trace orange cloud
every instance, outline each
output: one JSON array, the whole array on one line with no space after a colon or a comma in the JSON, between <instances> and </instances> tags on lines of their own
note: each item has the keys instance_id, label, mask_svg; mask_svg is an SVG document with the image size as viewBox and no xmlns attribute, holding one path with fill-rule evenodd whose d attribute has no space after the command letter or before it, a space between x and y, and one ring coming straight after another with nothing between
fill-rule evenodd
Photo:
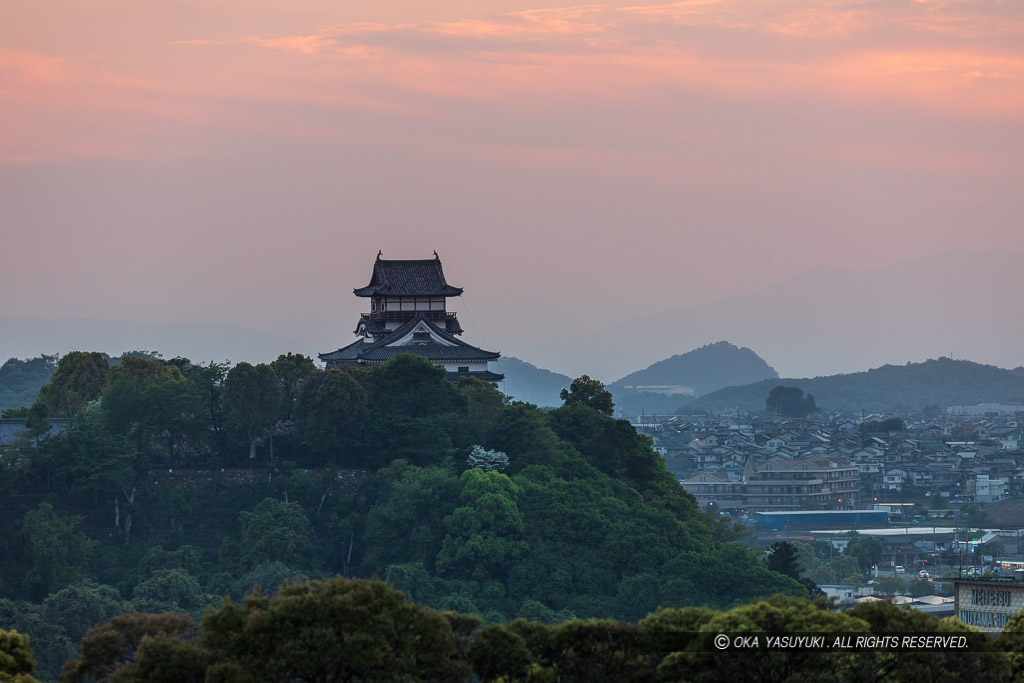
<instances>
[{"instance_id":1,"label":"orange cloud","mask_svg":"<svg viewBox=\"0 0 1024 683\"><path fill-rule=\"evenodd\" d=\"M708 8L716 7L728 10L729 6L728 0L684 0L677 2L655 4L651 5L629 6L619 8L615 11L631 14L664 17L678 20L705 14Z\"/></svg>"},{"instance_id":2,"label":"orange cloud","mask_svg":"<svg viewBox=\"0 0 1024 683\"><path fill-rule=\"evenodd\" d=\"M168 44L173 45L203 46L226 45L231 44L231 41L200 39L195 39L191 40L180 40L172 41Z\"/></svg>"},{"instance_id":3,"label":"orange cloud","mask_svg":"<svg viewBox=\"0 0 1024 683\"><path fill-rule=\"evenodd\" d=\"M817 8L804 8L803 10L786 14L778 19L766 22L763 28L770 32L798 37L822 37L845 36L855 32L864 31L877 27L879 23L877 15L863 10L855 10L835 11Z\"/></svg>"},{"instance_id":4,"label":"orange cloud","mask_svg":"<svg viewBox=\"0 0 1024 683\"><path fill-rule=\"evenodd\" d=\"M242 43L249 43L277 50L310 54L318 53L337 46L336 41L321 35L306 35L304 36L291 36L269 37L251 36L240 39Z\"/></svg>"},{"instance_id":5,"label":"orange cloud","mask_svg":"<svg viewBox=\"0 0 1024 683\"><path fill-rule=\"evenodd\" d=\"M1024 116L1024 58L1019 50L999 50L975 39L947 40L947 35L1005 34L1008 21L959 4L957 14L940 5L917 6L879 2L809 4L799 0L768 3L719 0L686 0L679 2L625 6L595 4L535 8L486 17L412 23L360 22L303 28L284 34L260 33L228 39L172 40L148 62L119 61L107 72L97 63L0 49L0 95L27 102L25 112L105 111L112 121L138 119L138 136L160 138L162 128L236 126L240 111L247 111L250 125L291 136L297 119L317 135L333 136L329 123L309 123L301 105L336 111L370 111L431 120L457 118L465 101L516 109L542 120L558 121L557 106L586 100L598 108L608 105L638 112L665 106L665 93L757 105L796 95L815 101L850 103L870 107L888 101L907 103L932 116ZM815 43L815 51L799 50L813 37L831 38ZM899 41L905 31L912 31L915 41ZM50 83L48 89L32 89L28 83ZM10 158L31 158L31 153L19 151ZM730 40L745 47L730 53Z\"/></svg>"},{"instance_id":6,"label":"orange cloud","mask_svg":"<svg viewBox=\"0 0 1024 683\"><path fill-rule=\"evenodd\" d=\"M434 22L421 29L457 37L537 37L560 35L564 36L607 32L611 27L608 23L579 22L583 16L600 11L603 5L584 5L561 8L544 8L509 13L495 20L463 20L452 22Z\"/></svg>"},{"instance_id":7,"label":"orange cloud","mask_svg":"<svg viewBox=\"0 0 1024 683\"><path fill-rule=\"evenodd\" d=\"M613 27L606 23L583 23L579 21L582 17L597 14L606 13L604 5L581 5L561 8L550 8L527 10L511 13L507 16L519 18L527 22L536 30L546 33L569 35L583 33L605 32Z\"/></svg>"},{"instance_id":8,"label":"orange cloud","mask_svg":"<svg viewBox=\"0 0 1024 683\"><path fill-rule=\"evenodd\" d=\"M832 73L843 82L862 91L885 93L895 99L914 102L942 112L972 115L982 114L1021 118L1024 113L1024 57L1010 57L980 53L925 51L919 52L874 52L852 55L831 65Z\"/></svg>"},{"instance_id":9,"label":"orange cloud","mask_svg":"<svg viewBox=\"0 0 1024 683\"><path fill-rule=\"evenodd\" d=\"M50 83L59 82L67 78L67 69L63 59L53 56L18 50L9 50L0 48L0 79L7 82Z\"/></svg>"}]
</instances>

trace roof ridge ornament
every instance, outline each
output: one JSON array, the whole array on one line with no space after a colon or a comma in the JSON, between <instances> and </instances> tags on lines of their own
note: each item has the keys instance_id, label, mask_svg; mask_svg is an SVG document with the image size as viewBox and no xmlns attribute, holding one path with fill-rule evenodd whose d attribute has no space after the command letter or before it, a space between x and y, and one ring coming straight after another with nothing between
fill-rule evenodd
<instances>
[{"instance_id":1,"label":"roof ridge ornament","mask_svg":"<svg viewBox=\"0 0 1024 683\"><path fill-rule=\"evenodd\" d=\"M378 251L377 260L381 260L382 256L382 250L380 250ZM436 255L436 252L435 253Z\"/></svg>"},{"instance_id":2,"label":"roof ridge ornament","mask_svg":"<svg viewBox=\"0 0 1024 683\"><path fill-rule=\"evenodd\" d=\"M439 256L436 250L433 251L433 252L435 259L435 260L439 260Z\"/></svg>"}]
</instances>

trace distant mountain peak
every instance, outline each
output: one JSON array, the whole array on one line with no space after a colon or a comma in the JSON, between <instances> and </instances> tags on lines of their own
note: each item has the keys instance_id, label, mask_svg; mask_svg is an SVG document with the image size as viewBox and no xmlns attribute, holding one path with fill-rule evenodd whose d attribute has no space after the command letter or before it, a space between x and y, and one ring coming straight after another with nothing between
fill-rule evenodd
<instances>
[{"instance_id":1,"label":"distant mountain peak","mask_svg":"<svg viewBox=\"0 0 1024 683\"><path fill-rule=\"evenodd\" d=\"M610 388L623 389L628 386L651 386L678 385L692 387L696 396L728 386L747 384L765 379L778 378L778 373L752 350L746 347L739 347L727 341L717 341L682 354L678 354L652 364L646 368L632 373L610 384Z\"/></svg>"},{"instance_id":2,"label":"distant mountain peak","mask_svg":"<svg viewBox=\"0 0 1024 683\"><path fill-rule=\"evenodd\" d=\"M561 405L560 390L570 386L572 379L565 375L542 368L516 357L505 355L498 359L494 364L495 371L505 375L505 379L499 386L503 392L518 400L538 405L555 407Z\"/></svg>"}]
</instances>

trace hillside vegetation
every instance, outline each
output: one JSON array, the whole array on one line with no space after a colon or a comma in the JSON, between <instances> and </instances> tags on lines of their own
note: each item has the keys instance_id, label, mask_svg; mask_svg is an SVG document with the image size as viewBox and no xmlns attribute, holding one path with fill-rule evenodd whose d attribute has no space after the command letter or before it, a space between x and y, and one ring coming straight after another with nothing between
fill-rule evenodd
<instances>
[{"instance_id":1,"label":"hillside vegetation","mask_svg":"<svg viewBox=\"0 0 1024 683\"><path fill-rule=\"evenodd\" d=\"M228 594L238 601L258 585L271 595L284 579L378 576L421 605L479 615L488 624L521 617L546 622L578 618L638 619L662 606L729 606L774 593L807 596L804 584L768 569L757 553L737 542L740 532L723 520L699 512L650 446L628 423L606 416L600 382L575 383L567 404L550 412L510 401L492 386L469 379L453 385L443 370L416 356L398 356L382 366L317 370L308 358L289 354L268 365L201 365L182 359L127 358L113 368L102 354L78 352L66 355L30 410L26 440L3 452L0 473L0 623L30 635L38 664L36 676L51 681L89 628L125 612L183 611L196 619ZM67 430L47 436L46 420L55 415L74 418Z\"/></svg>"},{"instance_id":2,"label":"hillside vegetation","mask_svg":"<svg viewBox=\"0 0 1024 683\"><path fill-rule=\"evenodd\" d=\"M686 410L718 411L735 408L747 411L764 411L767 394L777 385L795 386L814 396L819 407L835 411L869 410L878 411L901 407L905 409L920 409L931 404L942 408L958 405L971 405L990 402L1024 403L1024 368L1008 370L964 360L940 358L919 363L910 363L901 366L887 365L863 372L805 379L778 379L722 389L699 398L687 406Z\"/></svg>"},{"instance_id":3,"label":"hillside vegetation","mask_svg":"<svg viewBox=\"0 0 1024 683\"><path fill-rule=\"evenodd\" d=\"M402 594L380 582L338 579L325 582L306 582L285 587L277 596L252 595L242 603L229 602L207 612L197 630L193 620L182 614L118 616L84 638L80 658L63 668L61 683L114 680L120 683L184 683L204 681L263 681L337 683L344 681L534 681L646 683L656 681L718 681L858 682L970 681L988 683L1017 680L1021 672L1020 642L1024 619L1014 617L998 640L961 623L882 602L861 604L846 612L834 612L827 603L776 596L721 612L699 607L660 610L635 623L606 620L570 620L553 625L525 619L482 625L479 616L437 611L407 601ZM0 678L29 683L30 654L22 636L0 632ZM812 636L822 641L819 647L773 645L767 641ZM921 643L923 634L944 639L931 648Z\"/></svg>"}]
</instances>

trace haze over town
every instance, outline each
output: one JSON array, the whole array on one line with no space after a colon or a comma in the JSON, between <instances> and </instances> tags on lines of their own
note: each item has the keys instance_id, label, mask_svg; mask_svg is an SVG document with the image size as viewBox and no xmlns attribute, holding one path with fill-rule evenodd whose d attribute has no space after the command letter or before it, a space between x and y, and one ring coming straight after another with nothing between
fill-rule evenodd
<instances>
[{"instance_id":1,"label":"haze over town","mask_svg":"<svg viewBox=\"0 0 1024 683\"><path fill-rule=\"evenodd\" d=\"M140 346L202 358L267 360L288 349L313 354L347 343L359 307L350 290L366 284L378 248L389 258L427 258L437 249L452 283L467 290L458 306L469 340L574 376L585 371L609 381L661 358L721 339L753 348L784 376L827 374L947 355L1011 367L1024 363L1012 344L1024 321L1006 293L1019 292L1024 166L1024 10L1012 2L691 2L544 6L516 1L416 3L222 2L180 4L22 3L0 24L0 227L6 244L0 252L0 358L62 352L104 340L60 325L25 319L146 322L134 335L110 334L109 353Z\"/></svg>"}]
</instances>

